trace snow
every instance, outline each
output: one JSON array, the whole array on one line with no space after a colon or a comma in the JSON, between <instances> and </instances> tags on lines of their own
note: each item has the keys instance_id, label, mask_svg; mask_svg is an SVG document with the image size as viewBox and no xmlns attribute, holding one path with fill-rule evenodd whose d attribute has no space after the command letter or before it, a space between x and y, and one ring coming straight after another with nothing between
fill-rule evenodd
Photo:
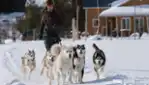
<instances>
[{"instance_id":1,"label":"snow","mask_svg":"<svg viewBox=\"0 0 149 85\"><path fill-rule=\"evenodd\" d=\"M13 40L11 39L5 39L3 43L5 44L9 44L13 43ZM16 42L21 42L23 40L19 39L16 39Z\"/></svg>"},{"instance_id":2,"label":"snow","mask_svg":"<svg viewBox=\"0 0 149 85\"><path fill-rule=\"evenodd\" d=\"M145 83L145 82L149 84L148 79L149 81L149 70L148 63L149 65L148 58L148 53L149 47L147 46L149 42L149 39L143 40L144 39L138 40L131 40L133 39L126 40L128 39L120 40L115 39L113 40L98 40L100 41L92 40L87 41L81 40L77 41L73 42L74 41L67 39L65 39L61 42L64 44L75 44L80 43L78 44L84 43L86 46L86 61L84 81L86 83L83 85L106 85L114 83L119 83L119 84L120 85L124 85L120 83L126 82L124 83L137 83L134 81L139 81ZM41 65L41 61L43 57L45 52L44 43L43 41L23 41L25 42L19 41L21 42L12 43L8 44L0 45L0 52L1 56L0 61L1 59L0 66L1 68L0 73L1 77L0 78L0 85L5 85L14 81L16 84L10 84L12 85L16 85L17 83L22 83L17 85L24 85L22 84L29 85L48 85L48 81L45 77L41 76L40 75ZM37 63L37 67L35 71L33 73L31 77L31 80L25 80L22 78L22 74L20 70L20 57L24 55L24 53L29 49L27 48L34 49L36 53ZM101 49L105 52L107 60L107 61L103 75L102 74L103 78L100 80L96 80L96 76L94 70L93 71L92 55L94 51L92 47L92 43L96 43L99 47ZM149 37L149 35L144 33L143 37Z\"/></svg>"},{"instance_id":3,"label":"snow","mask_svg":"<svg viewBox=\"0 0 149 85\"><path fill-rule=\"evenodd\" d=\"M94 36L90 36L86 39L89 40L102 40L102 39L101 35L92 35Z\"/></svg>"},{"instance_id":4,"label":"snow","mask_svg":"<svg viewBox=\"0 0 149 85\"><path fill-rule=\"evenodd\" d=\"M14 41L11 39L8 39L4 40L5 45L6 44L11 43Z\"/></svg>"},{"instance_id":5,"label":"snow","mask_svg":"<svg viewBox=\"0 0 149 85\"><path fill-rule=\"evenodd\" d=\"M9 14L10 17L14 17L23 16L26 14L23 12L13 12Z\"/></svg>"},{"instance_id":6,"label":"snow","mask_svg":"<svg viewBox=\"0 0 149 85\"><path fill-rule=\"evenodd\" d=\"M16 17L19 17L24 16L24 12L13 12L9 14L0 14L0 23L4 22L3 21L3 20L7 20L12 23L16 22Z\"/></svg>"},{"instance_id":7,"label":"snow","mask_svg":"<svg viewBox=\"0 0 149 85\"><path fill-rule=\"evenodd\" d=\"M144 32L141 38L141 39L145 39L143 40L148 39L149 39L148 35L149 37L149 34L145 33Z\"/></svg>"},{"instance_id":8,"label":"snow","mask_svg":"<svg viewBox=\"0 0 149 85\"><path fill-rule=\"evenodd\" d=\"M125 3L131 0L117 0L111 3L111 7L116 7L120 6Z\"/></svg>"},{"instance_id":9,"label":"snow","mask_svg":"<svg viewBox=\"0 0 149 85\"><path fill-rule=\"evenodd\" d=\"M126 6L116 7L112 7L102 12L99 16L135 16L133 15L140 16L148 16L149 14L149 5L142 5L138 6Z\"/></svg>"},{"instance_id":10,"label":"snow","mask_svg":"<svg viewBox=\"0 0 149 85\"><path fill-rule=\"evenodd\" d=\"M139 33L137 32L135 33L133 33L129 36L133 38L134 37L139 37Z\"/></svg>"}]
</instances>

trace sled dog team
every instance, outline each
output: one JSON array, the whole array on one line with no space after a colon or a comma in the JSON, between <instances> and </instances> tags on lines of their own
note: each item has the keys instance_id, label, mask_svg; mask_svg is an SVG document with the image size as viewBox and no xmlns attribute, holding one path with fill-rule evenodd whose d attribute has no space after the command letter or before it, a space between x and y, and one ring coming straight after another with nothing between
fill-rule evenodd
<instances>
[{"instance_id":1,"label":"sled dog team","mask_svg":"<svg viewBox=\"0 0 149 85\"><path fill-rule=\"evenodd\" d=\"M51 48L51 50L46 52L44 57L42 61L42 66L40 75L43 75L43 73L46 73L46 75L49 81L49 85L51 85L51 81L54 80L56 80L57 84L60 85L75 83L79 84L83 83L83 79L85 64L85 59L86 49L84 44L80 45L79 44L75 46L67 45L54 44ZM28 72L29 74L28 78L30 79L30 77L33 71L35 70L36 66L36 58L35 51L33 50L28 50L22 58L21 56L22 61L21 66L22 71L24 75L25 76L27 72L28 68L29 70ZM92 57L93 57L93 59L94 69L97 75L97 79L100 79L100 74L103 72L106 61L106 58L104 52L100 49L98 47L94 42L93 45L92 45L95 50L95 51Z\"/></svg>"}]
</instances>

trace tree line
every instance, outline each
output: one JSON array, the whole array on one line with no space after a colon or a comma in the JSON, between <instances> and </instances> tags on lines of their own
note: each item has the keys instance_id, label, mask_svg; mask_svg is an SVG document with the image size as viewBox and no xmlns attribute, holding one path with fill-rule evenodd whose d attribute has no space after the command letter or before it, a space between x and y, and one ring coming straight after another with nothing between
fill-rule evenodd
<instances>
[{"instance_id":1,"label":"tree line","mask_svg":"<svg viewBox=\"0 0 149 85\"><path fill-rule=\"evenodd\" d=\"M25 4L26 0L1 0L0 3L0 13L5 13L18 12L24 12L25 10Z\"/></svg>"},{"instance_id":2,"label":"tree line","mask_svg":"<svg viewBox=\"0 0 149 85\"><path fill-rule=\"evenodd\" d=\"M26 0L2 0L0 4L1 8L0 6L0 12L12 12L16 11L21 12L21 11L23 12L24 10L25 14L25 18L20 20L18 20L18 24L16 24L16 27L22 32L27 31L25 30L30 30L35 29L39 30L40 26L40 21L42 14L43 7L40 7L34 4L35 3L29 3L32 4L26 7L25 8L25 4ZM79 29L80 31L84 31L85 14L85 12L83 8L83 0L77 0L77 2L76 4L76 0L53 0L56 7L57 7L58 11L58 12L60 16L63 21L62 25L61 26L60 25L61 29L68 30L70 30L71 26L71 22L72 18L76 18L76 7L78 6L80 7L79 14ZM29 0L32 1L34 0Z\"/></svg>"}]
</instances>

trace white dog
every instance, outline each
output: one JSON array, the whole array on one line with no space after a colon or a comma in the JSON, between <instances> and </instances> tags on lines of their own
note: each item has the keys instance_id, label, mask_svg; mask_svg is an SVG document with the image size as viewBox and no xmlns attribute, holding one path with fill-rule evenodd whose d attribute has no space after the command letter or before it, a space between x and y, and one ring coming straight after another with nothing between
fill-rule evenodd
<instances>
[{"instance_id":1,"label":"white dog","mask_svg":"<svg viewBox=\"0 0 149 85\"><path fill-rule=\"evenodd\" d=\"M85 62L85 46L83 45L78 45L74 48L74 52L73 65L73 76L72 77L73 83L83 83L82 79L83 79L84 72Z\"/></svg>"},{"instance_id":2,"label":"white dog","mask_svg":"<svg viewBox=\"0 0 149 85\"><path fill-rule=\"evenodd\" d=\"M54 44L53 46L52 44L51 50L46 52L46 53L42 61L43 65L41 72L40 76L41 75L44 73L45 69L47 73L48 74L46 74L49 79L49 72L51 71L53 64L53 63L56 58L60 53L61 49L61 46L58 44Z\"/></svg>"},{"instance_id":3,"label":"white dog","mask_svg":"<svg viewBox=\"0 0 149 85\"><path fill-rule=\"evenodd\" d=\"M33 50L28 50L27 54L26 52L25 54L22 58L21 56L22 64L22 66L21 67L25 78L25 74L27 73L27 70L29 70L29 74L28 79L30 79L31 74L34 69L35 69L36 65L35 55L35 51Z\"/></svg>"},{"instance_id":4,"label":"white dog","mask_svg":"<svg viewBox=\"0 0 149 85\"><path fill-rule=\"evenodd\" d=\"M68 77L68 83L72 83L71 80L72 69L73 65L72 66L73 52L73 46L65 46L63 45L60 53L56 60L54 62L52 72L54 80L56 80L58 84L59 85L61 84L62 85L66 82L66 77ZM60 80L60 79L62 79L62 84Z\"/></svg>"}]
</instances>

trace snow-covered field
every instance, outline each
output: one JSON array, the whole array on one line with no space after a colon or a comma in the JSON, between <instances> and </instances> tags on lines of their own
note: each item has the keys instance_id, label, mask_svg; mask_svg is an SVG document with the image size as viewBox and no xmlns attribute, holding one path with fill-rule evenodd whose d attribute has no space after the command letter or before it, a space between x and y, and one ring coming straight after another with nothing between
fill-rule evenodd
<instances>
[{"instance_id":1,"label":"snow-covered field","mask_svg":"<svg viewBox=\"0 0 149 85\"><path fill-rule=\"evenodd\" d=\"M149 46L148 48L149 40L147 39L136 40L128 39L114 39L112 40L100 40L96 41L90 40L86 41L82 40L74 42L70 40L65 40L61 43L68 44L72 44L80 43L78 44L84 43L86 46L86 59L85 74L84 79L85 85L110 85L108 84L115 85L118 83L123 83L121 84L117 84L118 85L124 85L123 82L128 83L134 83L129 85L144 85L147 83L146 85L149 84L149 69L148 64L149 66L148 54ZM44 76L40 76L41 65L41 61L44 55L45 50L44 47L43 41L30 41L22 42L21 41L14 43L10 43L2 45L0 45L0 52L1 56L0 61L1 59L0 66L1 70L0 71L0 85L10 85L12 84L7 84L12 82L13 84L11 85L17 85L15 84L21 83L18 85L48 85L48 81ZM24 53L29 49L27 48L34 49L36 53L37 63L37 67L35 71L33 73L31 77L31 80L23 80L22 75L20 71L20 57L24 55ZM92 55L94 51L93 47L92 49L92 44L93 42L97 44L105 53L107 58L107 61L103 77L101 80L96 80L96 76L94 70L93 71ZM144 84L136 84L138 83L144 83Z\"/></svg>"}]
</instances>

